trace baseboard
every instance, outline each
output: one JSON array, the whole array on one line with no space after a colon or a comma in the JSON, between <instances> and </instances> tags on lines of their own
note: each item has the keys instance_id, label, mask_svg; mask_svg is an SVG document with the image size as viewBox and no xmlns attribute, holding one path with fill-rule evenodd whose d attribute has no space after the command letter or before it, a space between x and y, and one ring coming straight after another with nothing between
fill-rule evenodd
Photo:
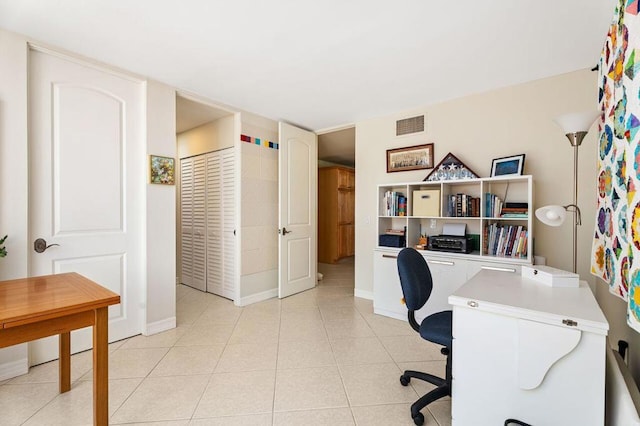
<instances>
[{"instance_id":1,"label":"baseboard","mask_svg":"<svg viewBox=\"0 0 640 426\"><path fill-rule=\"evenodd\" d=\"M373 292L371 291L367 291L356 289L354 289L354 296L357 297L369 300L373 300Z\"/></svg>"},{"instance_id":2,"label":"baseboard","mask_svg":"<svg viewBox=\"0 0 640 426\"><path fill-rule=\"evenodd\" d=\"M374 305L374 313L380 315L396 319L401 320L406 322L408 320L406 314L401 314L396 312L378 308L377 309Z\"/></svg>"},{"instance_id":3,"label":"baseboard","mask_svg":"<svg viewBox=\"0 0 640 426\"><path fill-rule=\"evenodd\" d=\"M175 328L176 328L176 317L173 317L163 320L151 323L146 325L144 332L143 330L143 335L147 336L155 334Z\"/></svg>"},{"instance_id":4,"label":"baseboard","mask_svg":"<svg viewBox=\"0 0 640 426\"><path fill-rule=\"evenodd\" d=\"M245 306L266 300L276 297L278 297L278 288L273 289L251 295L246 297L240 298L239 303L236 303L237 306Z\"/></svg>"},{"instance_id":5,"label":"baseboard","mask_svg":"<svg viewBox=\"0 0 640 426\"><path fill-rule=\"evenodd\" d=\"M9 379L28 373L28 358L24 358L16 361L8 362L0 365L0 381L8 380Z\"/></svg>"}]
</instances>

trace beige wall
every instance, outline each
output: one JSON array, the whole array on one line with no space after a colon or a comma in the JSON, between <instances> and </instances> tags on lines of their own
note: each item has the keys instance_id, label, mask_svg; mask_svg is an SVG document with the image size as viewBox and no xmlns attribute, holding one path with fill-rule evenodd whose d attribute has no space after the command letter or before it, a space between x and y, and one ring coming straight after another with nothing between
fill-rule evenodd
<instances>
[{"instance_id":1,"label":"beige wall","mask_svg":"<svg viewBox=\"0 0 640 426\"><path fill-rule=\"evenodd\" d=\"M431 170L386 174L386 149L433 142L436 164L450 151L481 177L489 176L493 158L525 153L525 174L534 175L534 207L550 204L567 204L572 202L572 176L573 158L572 148L560 128L551 120L560 114L597 108L597 74L588 70L584 70L463 98L432 106L356 123L356 225L356 291L365 296L372 292L372 252L376 242L376 185L381 183L422 180ZM597 130L595 125L582 144L579 157L579 204L582 210L583 224L579 230L578 270L582 278L594 283L595 279L589 273L589 261L595 214L596 180ZM568 223L558 228L551 228L534 221L534 242L536 255L545 256L549 265L567 270L572 268L571 239L572 225ZM426 113L426 135L395 137L395 120Z\"/></svg>"},{"instance_id":2,"label":"beige wall","mask_svg":"<svg viewBox=\"0 0 640 426\"><path fill-rule=\"evenodd\" d=\"M146 327L143 334L153 334L176 326L176 295L175 291L176 259L175 245L176 231L176 215L173 207L176 197L176 185L160 185L147 183L147 234L146 239L147 281ZM152 81L147 81L147 154L176 158L175 120L175 90L171 87Z\"/></svg>"},{"instance_id":3,"label":"beige wall","mask_svg":"<svg viewBox=\"0 0 640 426\"><path fill-rule=\"evenodd\" d=\"M0 237L9 234L5 244L8 253L7 257L0 259L0 280L20 278L27 275L28 231L28 179L27 156L27 78L26 70L28 49L26 41L23 37L0 30L0 74L2 81L0 85ZM0 349L0 380L23 373L27 366L27 344Z\"/></svg>"},{"instance_id":4,"label":"beige wall","mask_svg":"<svg viewBox=\"0 0 640 426\"><path fill-rule=\"evenodd\" d=\"M357 123L356 128L356 260L355 268L356 294L366 298L372 295L373 278L372 274L373 250L376 244L376 184L422 180L431 170L386 174L386 149L433 142L436 164L450 151L482 177L489 176L492 158L525 153L525 174L532 174L534 181L534 208L550 204L570 204L573 197L573 154L571 146L559 127L551 120L558 115L597 108L597 73L587 70L583 70L471 96L436 105ZM630 365L636 381L640 383L640 355L633 350L640 347L640 336L626 325L626 303L609 293L607 285L590 274L590 257L596 210L598 130L594 124L579 149L579 189L578 204L581 209L583 223L578 232L578 271L582 279L589 282L610 324L610 341L615 346L618 339L626 339L630 344ZM572 225L569 221L559 228L548 227L534 219L534 254L546 257L547 264L569 271L572 267ZM416 115L426 113L426 135L395 137L395 120Z\"/></svg>"},{"instance_id":5,"label":"beige wall","mask_svg":"<svg viewBox=\"0 0 640 426\"><path fill-rule=\"evenodd\" d=\"M278 150L244 142L239 142L241 155L241 203L242 209L240 227L241 248L240 267L240 304L244 305L271 297L277 296L278 276ZM278 123L250 113L242 112L242 134L270 141L278 141Z\"/></svg>"},{"instance_id":6,"label":"beige wall","mask_svg":"<svg viewBox=\"0 0 640 426\"><path fill-rule=\"evenodd\" d=\"M198 127L181 133L177 135L178 153L178 158L184 158L235 146L234 145L234 114L229 115Z\"/></svg>"}]
</instances>

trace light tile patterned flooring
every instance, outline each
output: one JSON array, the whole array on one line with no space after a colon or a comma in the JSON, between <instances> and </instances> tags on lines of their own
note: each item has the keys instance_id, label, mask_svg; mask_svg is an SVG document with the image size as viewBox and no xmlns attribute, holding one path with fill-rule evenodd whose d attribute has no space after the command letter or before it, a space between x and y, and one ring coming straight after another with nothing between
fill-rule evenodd
<instances>
[{"instance_id":1,"label":"light tile patterned flooring","mask_svg":"<svg viewBox=\"0 0 640 426\"><path fill-rule=\"evenodd\" d=\"M407 388L399 384L400 371L409 368L443 375L445 362L437 347L423 340L404 322L373 314L372 301L353 297L353 258L336 265L319 264L319 271L325 275L316 288L282 300L273 299L242 308L236 307L228 300L183 286L177 286L177 328L150 337L138 336L110 345L110 424L183 425L413 425L409 412L409 405L432 387L415 379ZM0 425L91 425L92 421L91 351L72 356L72 391L61 395L57 393L57 361L31 368L28 374L0 383ZM427 426L451 425L450 398L431 403L423 412Z\"/></svg>"}]
</instances>

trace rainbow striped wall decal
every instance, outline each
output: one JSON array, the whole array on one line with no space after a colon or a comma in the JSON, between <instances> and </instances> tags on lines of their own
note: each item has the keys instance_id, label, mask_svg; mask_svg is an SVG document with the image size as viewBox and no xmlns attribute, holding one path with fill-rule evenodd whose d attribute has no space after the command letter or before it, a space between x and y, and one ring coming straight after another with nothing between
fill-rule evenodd
<instances>
[{"instance_id":1,"label":"rainbow striped wall decal","mask_svg":"<svg viewBox=\"0 0 640 426\"><path fill-rule=\"evenodd\" d=\"M267 139L262 139L249 136L242 134L241 135L241 141L257 145L262 146L266 148L278 149L278 143L266 140Z\"/></svg>"}]
</instances>

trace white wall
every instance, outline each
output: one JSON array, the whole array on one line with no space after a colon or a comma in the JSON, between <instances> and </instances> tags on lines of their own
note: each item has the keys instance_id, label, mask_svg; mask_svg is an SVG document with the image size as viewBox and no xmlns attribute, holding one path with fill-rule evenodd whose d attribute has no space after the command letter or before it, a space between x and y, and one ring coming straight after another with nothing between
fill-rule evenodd
<instances>
[{"instance_id":1,"label":"white wall","mask_svg":"<svg viewBox=\"0 0 640 426\"><path fill-rule=\"evenodd\" d=\"M147 184L147 224L146 237L147 271L146 300L146 323L143 334L152 334L176 327L176 295L175 288L176 266L176 211L174 207L176 199L176 185ZM174 89L159 82L147 81L147 155L157 155L176 158L175 120L176 115L175 106L176 98Z\"/></svg>"},{"instance_id":2,"label":"white wall","mask_svg":"<svg viewBox=\"0 0 640 426\"><path fill-rule=\"evenodd\" d=\"M244 305L277 296L278 276L278 150L239 141L241 157L241 199L242 208L240 227L241 248L240 269L240 299L237 304ZM241 112L242 134L274 142L278 141L278 123L246 112Z\"/></svg>"},{"instance_id":3,"label":"white wall","mask_svg":"<svg viewBox=\"0 0 640 426\"><path fill-rule=\"evenodd\" d=\"M5 244L8 253L7 257L0 259L0 280L20 278L27 276L28 232L28 189L27 146L27 76L26 71L28 50L25 38L0 30L0 125L0 237L9 234ZM26 372L27 364L27 344L0 349L0 380Z\"/></svg>"},{"instance_id":4,"label":"white wall","mask_svg":"<svg viewBox=\"0 0 640 426\"><path fill-rule=\"evenodd\" d=\"M597 109L597 73L583 70L463 98L444 103L356 123L356 254L355 267L356 293L365 296L373 292L373 250L376 245L376 185L381 183L421 181L431 170L392 173L386 174L386 149L434 142L436 164L450 151L481 177L489 176L492 159L517 154L526 154L524 173L534 175L534 207L550 204L568 204L572 202L573 151L561 129L552 121L554 117L565 113ZM595 278L589 274L589 264L595 216L596 184L597 126L594 125L581 146L579 158L579 196L578 203L582 210L583 225L579 229L578 271L583 279L595 284ZM536 255L546 256L548 265L567 270L572 270L572 226L570 221L558 228L551 228L534 221L534 247ZM426 135L395 137L395 120L426 113Z\"/></svg>"}]
</instances>

